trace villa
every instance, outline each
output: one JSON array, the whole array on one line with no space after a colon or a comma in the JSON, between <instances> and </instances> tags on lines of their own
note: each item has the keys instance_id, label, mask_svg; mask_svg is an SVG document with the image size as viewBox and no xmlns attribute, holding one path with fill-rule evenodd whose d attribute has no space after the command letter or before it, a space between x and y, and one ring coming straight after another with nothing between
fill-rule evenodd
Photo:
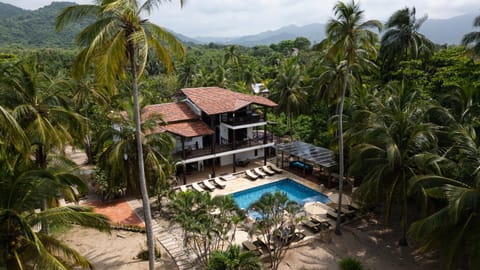
<instances>
[{"instance_id":1,"label":"villa","mask_svg":"<svg viewBox=\"0 0 480 270\"><path fill-rule=\"evenodd\" d=\"M171 103L149 105L145 107L142 114L143 120L154 114L162 114L166 123L159 126L153 132L167 132L173 135L176 141L174 153L174 157L186 165L186 170L183 170L183 180L186 184L186 171L201 171L207 168L211 168L211 176L215 176L215 166L232 165L232 171L236 172L236 166L245 166L249 160L263 158L266 163L270 148L274 146L273 139L267 132L267 109L278 105L266 97L249 95L218 87L182 88L176 97L178 101Z\"/></svg>"}]
</instances>

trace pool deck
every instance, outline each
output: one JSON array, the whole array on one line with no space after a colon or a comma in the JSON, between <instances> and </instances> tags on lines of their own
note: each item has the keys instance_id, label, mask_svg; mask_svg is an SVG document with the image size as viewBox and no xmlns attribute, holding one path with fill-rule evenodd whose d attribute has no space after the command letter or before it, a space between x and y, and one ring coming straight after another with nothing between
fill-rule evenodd
<instances>
[{"instance_id":1,"label":"pool deck","mask_svg":"<svg viewBox=\"0 0 480 270\"><path fill-rule=\"evenodd\" d=\"M276 174L255 180L250 180L246 177L244 173L240 172L236 174L236 178L225 182L226 186L224 189L218 189L218 188L211 192L212 196L222 195L226 195L234 193L240 191L256 187L288 178L293 180L297 182L314 190L324 194L328 196L327 192L328 193L332 192L327 190L318 184L305 179L300 177L299 176L284 170L281 174Z\"/></svg>"}]
</instances>

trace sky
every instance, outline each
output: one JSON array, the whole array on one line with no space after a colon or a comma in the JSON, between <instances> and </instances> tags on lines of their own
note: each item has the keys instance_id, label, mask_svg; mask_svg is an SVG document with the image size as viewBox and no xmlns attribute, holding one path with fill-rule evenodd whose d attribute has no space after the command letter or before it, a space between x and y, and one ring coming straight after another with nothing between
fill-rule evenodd
<instances>
[{"instance_id":1,"label":"sky","mask_svg":"<svg viewBox=\"0 0 480 270\"><path fill-rule=\"evenodd\" d=\"M293 24L301 26L313 23L325 23L334 16L332 10L337 0L186 0L182 9L178 0L164 1L162 5L147 17L153 22L176 32L192 37L233 37L260 33L269 30L275 30L284 26ZM430 19L444 19L468 13L474 13L480 15L480 7L479 0L359 0L360 6L363 10L366 18L384 21L397 10L407 7L416 7L417 19L427 14ZM26 9L34 10L51 3L53 0L0 0L0 2L8 3ZM92 0L63 0L86 4L91 4Z\"/></svg>"}]
</instances>

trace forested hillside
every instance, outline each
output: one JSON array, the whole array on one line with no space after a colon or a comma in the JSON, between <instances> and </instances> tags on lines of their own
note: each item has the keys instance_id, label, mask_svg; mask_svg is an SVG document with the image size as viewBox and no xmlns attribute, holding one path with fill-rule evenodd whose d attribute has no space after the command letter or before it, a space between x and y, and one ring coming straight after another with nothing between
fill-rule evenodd
<instances>
[{"instance_id":1,"label":"forested hillside","mask_svg":"<svg viewBox=\"0 0 480 270\"><path fill-rule=\"evenodd\" d=\"M16 16L21 15L28 13L29 12L25 10L9 4L1 3L0 1L0 18L4 19Z\"/></svg>"},{"instance_id":2,"label":"forested hillside","mask_svg":"<svg viewBox=\"0 0 480 270\"><path fill-rule=\"evenodd\" d=\"M70 2L54 2L50 5L33 11L24 10L4 3L0 3L0 46L5 47L60 47L65 48L73 46L75 36L86 24L81 24L77 23L70 26L61 32L56 32L54 28L55 18L61 10L68 6L77 4Z\"/></svg>"}]
</instances>

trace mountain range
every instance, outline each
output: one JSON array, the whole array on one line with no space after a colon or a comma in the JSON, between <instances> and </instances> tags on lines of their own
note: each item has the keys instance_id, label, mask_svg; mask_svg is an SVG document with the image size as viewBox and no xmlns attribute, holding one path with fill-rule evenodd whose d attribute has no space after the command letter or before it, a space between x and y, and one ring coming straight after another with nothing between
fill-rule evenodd
<instances>
[{"instance_id":1,"label":"mountain range","mask_svg":"<svg viewBox=\"0 0 480 270\"><path fill-rule=\"evenodd\" d=\"M54 2L49 5L39 9L31 11L22 9L9 4L0 3L0 46L56 47L70 47L74 46L74 38L79 31L87 25L87 22L73 24L60 33L54 31L54 23L56 15L63 9L68 6L76 4L71 2ZM313 43L317 43L325 38L325 24L321 23L314 23L302 26L289 25L276 30L268 31L253 35L242 36L230 38L220 37L189 37L172 31L178 38L184 42L203 44L211 43L226 44L234 44L246 46L267 45L274 43L278 43L283 40L290 40L300 36L308 38ZM429 39L438 44L459 44L463 35L474 30L473 25L474 18L479 15L471 13L446 19L430 19L425 22L420 29L420 32L427 36Z\"/></svg>"}]
</instances>

